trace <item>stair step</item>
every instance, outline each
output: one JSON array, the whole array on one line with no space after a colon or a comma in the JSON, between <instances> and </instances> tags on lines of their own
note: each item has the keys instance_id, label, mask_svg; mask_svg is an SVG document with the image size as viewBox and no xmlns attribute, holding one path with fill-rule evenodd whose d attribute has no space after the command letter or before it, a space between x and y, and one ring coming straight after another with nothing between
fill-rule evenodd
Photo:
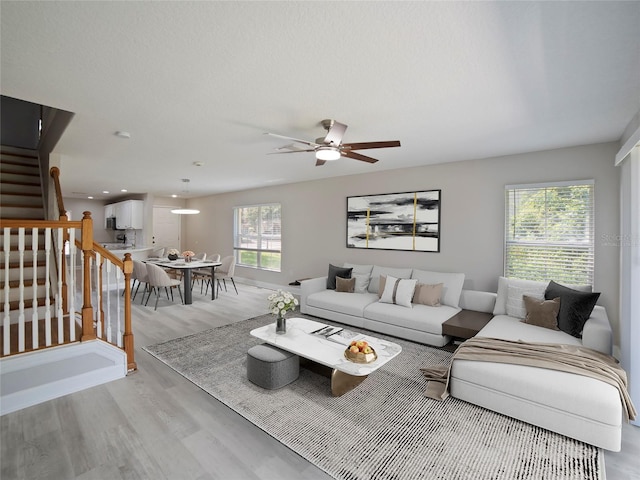
<instances>
[{"instance_id":1,"label":"stair step","mask_svg":"<svg viewBox=\"0 0 640 480\"><path fill-rule=\"evenodd\" d=\"M42 194L38 192L19 192L7 191L3 189L0 195L7 196L11 199L17 197L33 197L42 198Z\"/></svg>"},{"instance_id":2,"label":"stair step","mask_svg":"<svg viewBox=\"0 0 640 480\"><path fill-rule=\"evenodd\" d=\"M20 149L20 151L14 150L13 151L3 145L0 151L0 157L2 163L7 162L17 162L21 164L33 164L37 165L39 162L37 153L35 151L31 150Z\"/></svg>"},{"instance_id":3,"label":"stair step","mask_svg":"<svg viewBox=\"0 0 640 480\"><path fill-rule=\"evenodd\" d=\"M13 185L21 187L27 186L28 187L37 187L41 188L41 181L28 181L12 180L8 180L3 177L0 183L4 192L7 187Z\"/></svg>"},{"instance_id":4,"label":"stair step","mask_svg":"<svg viewBox=\"0 0 640 480\"><path fill-rule=\"evenodd\" d=\"M0 416L56 398L125 377L127 373L126 353L118 348L99 340L79 342L11 356L1 359L0 378Z\"/></svg>"},{"instance_id":5,"label":"stair step","mask_svg":"<svg viewBox=\"0 0 640 480\"><path fill-rule=\"evenodd\" d=\"M25 165L20 166L12 165L5 165L3 161L3 163L0 167L0 175L19 175L27 177L35 177L40 178L40 174L39 169L31 166Z\"/></svg>"}]
</instances>

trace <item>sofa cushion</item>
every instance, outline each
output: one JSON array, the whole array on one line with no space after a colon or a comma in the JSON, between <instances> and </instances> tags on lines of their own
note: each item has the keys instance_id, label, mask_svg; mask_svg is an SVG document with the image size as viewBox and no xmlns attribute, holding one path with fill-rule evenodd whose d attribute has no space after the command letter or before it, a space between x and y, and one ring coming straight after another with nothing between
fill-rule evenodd
<instances>
[{"instance_id":1,"label":"sofa cushion","mask_svg":"<svg viewBox=\"0 0 640 480\"><path fill-rule=\"evenodd\" d=\"M509 284L507 290L506 314L523 320L527 314L523 298L525 295L535 299L544 300L544 293L546 288L546 284L542 283L528 286L521 286Z\"/></svg>"},{"instance_id":2,"label":"sofa cushion","mask_svg":"<svg viewBox=\"0 0 640 480\"><path fill-rule=\"evenodd\" d=\"M588 293L569 288L551 281L545 292L545 299L560 297L560 310L558 316L558 325L559 329L577 338L581 338L584 325L590 316L601 293Z\"/></svg>"},{"instance_id":3,"label":"sofa cushion","mask_svg":"<svg viewBox=\"0 0 640 480\"><path fill-rule=\"evenodd\" d=\"M528 288L527 287L537 288L544 285L545 289L549 282L536 281L511 278L501 276L498 280L497 296L493 313L495 315L508 315L506 301L507 303L508 289L509 285ZM589 285L564 285L570 288L584 292L591 292L593 288Z\"/></svg>"},{"instance_id":4,"label":"sofa cushion","mask_svg":"<svg viewBox=\"0 0 640 480\"><path fill-rule=\"evenodd\" d=\"M412 307L412 300L414 293L417 280L405 279L398 279L392 276L386 276L385 287L379 301L385 303L395 304L410 308Z\"/></svg>"},{"instance_id":5,"label":"sofa cushion","mask_svg":"<svg viewBox=\"0 0 640 480\"><path fill-rule=\"evenodd\" d=\"M356 278L351 278L347 279L336 276L335 281L336 279L336 292L354 293Z\"/></svg>"},{"instance_id":6,"label":"sofa cushion","mask_svg":"<svg viewBox=\"0 0 640 480\"><path fill-rule=\"evenodd\" d=\"M413 305L413 308L401 308L396 305L378 302L375 302L368 305L364 310L364 317L371 320L438 335L442 335L442 323L443 323L460 311L460 309L448 306L434 307L418 304Z\"/></svg>"},{"instance_id":7,"label":"sofa cushion","mask_svg":"<svg viewBox=\"0 0 640 480\"><path fill-rule=\"evenodd\" d=\"M358 274L354 275L352 273L352 278L355 278L355 285L354 292L362 294L363 293L368 293L368 287L370 280L370 275L362 275Z\"/></svg>"},{"instance_id":8,"label":"sofa cushion","mask_svg":"<svg viewBox=\"0 0 640 480\"><path fill-rule=\"evenodd\" d=\"M408 268L399 268L381 267L374 264L371 274L371 280L368 288L368 292L378 294L379 288L379 283L380 275L390 275L397 278L409 279L411 276L412 269Z\"/></svg>"},{"instance_id":9,"label":"sofa cushion","mask_svg":"<svg viewBox=\"0 0 640 480\"><path fill-rule=\"evenodd\" d=\"M330 263L329 267L327 279L327 289L332 289L333 291L336 287L336 283L335 279L337 275L338 276L344 278L350 278L351 276L352 269L348 268L338 267L331 264Z\"/></svg>"},{"instance_id":10,"label":"sofa cushion","mask_svg":"<svg viewBox=\"0 0 640 480\"><path fill-rule=\"evenodd\" d=\"M442 304L457 308L459 305L459 301L465 278L465 273L448 273L428 271L414 269L410 278L417 279L419 283L428 284L432 284L443 283L443 288L441 300Z\"/></svg>"},{"instance_id":11,"label":"sofa cushion","mask_svg":"<svg viewBox=\"0 0 640 480\"><path fill-rule=\"evenodd\" d=\"M440 302L443 288L443 283L433 284L435 285L427 284L417 283L414 294L413 303L426 305L429 306L441 306Z\"/></svg>"},{"instance_id":12,"label":"sofa cushion","mask_svg":"<svg viewBox=\"0 0 640 480\"><path fill-rule=\"evenodd\" d=\"M365 265L348 263L344 263L343 266L345 268L352 268L352 275L362 275L371 276L372 268L373 270L373 265Z\"/></svg>"},{"instance_id":13,"label":"sofa cushion","mask_svg":"<svg viewBox=\"0 0 640 480\"><path fill-rule=\"evenodd\" d=\"M477 336L482 337L488 337L515 341L519 341L546 343L553 343L575 345L581 345L580 340L560 330L553 330L524 323L516 318L504 315L499 315L493 317L486 326L481 329Z\"/></svg>"},{"instance_id":14,"label":"sofa cushion","mask_svg":"<svg viewBox=\"0 0 640 480\"><path fill-rule=\"evenodd\" d=\"M560 297L557 297L551 300L540 299L524 295L523 298L526 310L526 316L522 321L525 323L555 330L559 330L557 323L557 318L560 307Z\"/></svg>"},{"instance_id":15,"label":"sofa cushion","mask_svg":"<svg viewBox=\"0 0 640 480\"><path fill-rule=\"evenodd\" d=\"M358 295L330 290L324 290L311 294L305 299L308 306L314 307L358 317L362 317L365 307L372 303L377 303L378 298L376 294L369 293ZM395 309L400 309L396 305Z\"/></svg>"}]
</instances>

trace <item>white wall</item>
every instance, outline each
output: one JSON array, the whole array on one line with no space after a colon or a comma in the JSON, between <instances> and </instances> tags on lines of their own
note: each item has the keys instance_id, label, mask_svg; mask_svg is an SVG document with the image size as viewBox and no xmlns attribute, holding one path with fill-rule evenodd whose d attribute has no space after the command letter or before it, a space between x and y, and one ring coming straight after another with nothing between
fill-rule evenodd
<instances>
[{"instance_id":1,"label":"white wall","mask_svg":"<svg viewBox=\"0 0 640 480\"><path fill-rule=\"evenodd\" d=\"M66 211L71 212L71 220L78 221L82 219L84 211L90 211L94 227L94 241L98 243L105 242L115 242L115 237L113 231L105 229L104 206L104 201L99 200L68 198L63 198Z\"/></svg>"},{"instance_id":2,"label":"white wall","mask_svg":"<svg viewBox=\"0 0 640 480\"><path fill-rule=\"evenodd\" d=\"M285 285L294 279L324 275L330 262L337 265L345 261L466 273L465 288L496 291L498 276L503 273L504 189L505 184L531 183L595 178L596 259L595 270L595 289L602 292L600 303L605 306L617 335L618 316L619 248L605 240L619 234L619 175L612 162L619 147L615 142L479 160L449 163L276 186L218 195L190 200L187 206L200 209L202 213L185 219L186 240L185 247L195 251L218 252L223 256L233 252L233 206L278 202L282 204L283 240L282 274L240 267L236 267L236 275L257 281ZM346 249L346 196L442 189L441 228L441 251L436 253ZM330 163L322 167L309 168L334 168ZM367 172L367 164L362 164L362 171Z\"/></svg>"}]
</instances>

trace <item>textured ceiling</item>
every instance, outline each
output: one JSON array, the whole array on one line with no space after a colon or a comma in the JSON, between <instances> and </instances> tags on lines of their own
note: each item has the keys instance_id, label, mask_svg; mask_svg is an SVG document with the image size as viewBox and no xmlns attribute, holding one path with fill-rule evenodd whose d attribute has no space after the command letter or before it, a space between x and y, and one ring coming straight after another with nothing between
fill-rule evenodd
<instances>
[{"instance_id":1,"label":"textured ceiling","mask_svg":"<svg viewBox=\"0 0 640 480\"><path fill-rule=\"evenodd\" d=\"M20 2L1 1L1 94L70 111L76 114L54 153L60 153L63 189L67 195L92 194L101 199L103 190L185 195L181 178L190 178L189 197L297 181L618 140L640 105L640 2ZM319 121L330 117L349 125L344 142L400 140L403 147L364 152L381 160L373 165L345 158L316 168L313 153L266 155L287 142L262 134L268 131L310 140L324 135ZM129 141L113 136L118 129L132 133Z\"/></svg>"}]
</instances>

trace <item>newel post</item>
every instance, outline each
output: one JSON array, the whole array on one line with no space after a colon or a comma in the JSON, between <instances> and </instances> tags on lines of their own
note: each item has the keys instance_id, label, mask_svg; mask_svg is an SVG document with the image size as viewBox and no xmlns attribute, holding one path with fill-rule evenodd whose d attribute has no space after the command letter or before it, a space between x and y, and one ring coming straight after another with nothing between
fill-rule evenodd
<instances>
[{"instance_id":1,"label":"newel post","mask_svg":"<svg viewBox=\"0 0 640 480\"><path fill-rule=\"evenodd\" d=\"M133 270L133 261L130 253L126 253L123 262L123 268L125 280L124 293L124 326L123 343L125 352L127 356L127 370L132 371L138 369L134 358L134 336L132 330L131 303L131 285L130 281Z\"/></svg>"},{"instance_id":2,"label":"newel post","mask_svg":"<svg viewBox=\"0 0 640 480\"><path fill-rule=\"evenodd\" d=\"M93 321L93 308L91 302L91 258L93 250L93 223L90 211L84 211L83 215L81 233L81 248L83 252L83 296L82 319L82 334L81 341L92 340L96 338L96 334Z\"/></svg>"}]
</instances>

